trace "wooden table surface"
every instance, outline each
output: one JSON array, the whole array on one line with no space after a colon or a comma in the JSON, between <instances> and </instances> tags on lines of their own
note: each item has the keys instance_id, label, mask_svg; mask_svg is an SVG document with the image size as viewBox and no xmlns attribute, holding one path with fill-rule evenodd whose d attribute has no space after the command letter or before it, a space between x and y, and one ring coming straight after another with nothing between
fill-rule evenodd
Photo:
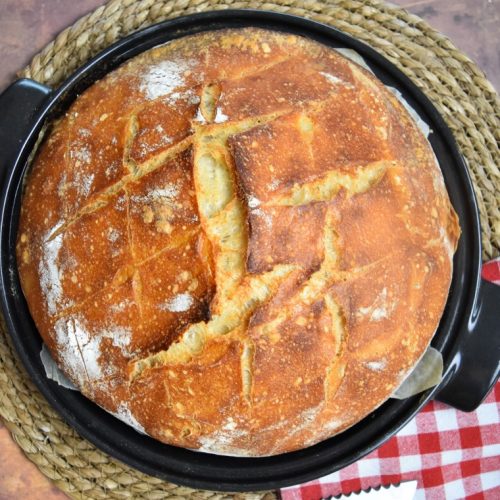
<instances>
[{"instance_id":1,"label":"wooden table surface","mask_svg":"<svg viewBox=\"0 0 500 500\"><path fill-rule=\"evenodd\" d=\"M74 23L78 18L103 4L104 0L0 0L0 92L15 78L17 71L27 64L29 60L64 28ZM428 21L430 25L447 35L456 45L473 59L486 74L496 89L500 89L500 0L391 0L395 3L404 7ZM65 498L22 453L0 420L0 500L57 500Z\"/></svg>"}]
</instances>

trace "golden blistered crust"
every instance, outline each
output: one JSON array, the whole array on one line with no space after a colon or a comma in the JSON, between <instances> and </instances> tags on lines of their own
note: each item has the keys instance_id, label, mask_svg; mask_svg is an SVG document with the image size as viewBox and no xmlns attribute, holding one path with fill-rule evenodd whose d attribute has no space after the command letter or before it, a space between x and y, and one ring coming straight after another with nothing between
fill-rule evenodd
<instances>
[{"instance_id":1,"label":"golden blistered crust","mask_svg":"<svg viewBox=\"0 0 500 500\"><path fill-rule=\"evenodd\" d=\"M354 424L385 401L421 357L438 325L448 293L459 226L430 146L397 99L369 73L325 46L302 38L252 28L207 33L174 41L136 57L85 91L53 127L40 149L28 177L22 206L17 255L22 287L38 329L61 368L85 395L133 426L166 443L222 454L253 456L276 454L309 446Z\"/></svg>"}]
</instances>

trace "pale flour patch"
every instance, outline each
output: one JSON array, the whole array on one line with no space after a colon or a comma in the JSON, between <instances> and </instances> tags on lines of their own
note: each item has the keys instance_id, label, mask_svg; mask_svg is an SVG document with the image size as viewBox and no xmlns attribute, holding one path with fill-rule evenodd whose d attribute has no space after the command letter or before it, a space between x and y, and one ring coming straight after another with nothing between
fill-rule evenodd
<instances>
[{"instance_id":1,"label":"pale flour patch","mask_svg":"<svg viewBox=\"0 0 500 500\"><path fill-rule=\"evenodd\" d=\"M79 173L76 178L75 181L78 192L80 195L85 197L89 195L95 176L95 174L83 175Z\"/></svg>"},{"instance_id":2,"label":"pale flour patch","mask_svg":"<svg viewBox=\"0 0 500 500\"><path fill-rule=\"evenodd\" d=\"M374 321L379 321L384 318L388 318L388 313L386 308L385 307L383 308L375 308L372 312L371 316L369 317Z\"/></svg>"},{"instance_id":3,"label":"pale flour patch","mask_svg":"<svg viewBox=\"0 0 500 500\"><path fill-rule=\"evenodd\" d=\"M168 184L161 188L157 188L152 190L148 192L148 197L156 201L157 200L161 201L166 199L170 200L174 199L178 196L179 192L179 187L174 184Z\"/></svg>"},{"instance_id":4,"label":"pale flour patch","mask_svg":"<svg viewBox=\"0 0 500 500\"><path fill-rule=\"evenodd\" d=\"M132 333L131 329L127 327L113 326L102 334L103 337L110 338L112 341L113 346L120 348L122 354L127 355L129 346L132 338Z\"/></svg>"},{"instance_id":5,"label":"pale flour patch","mask_svg":"<svg viewBox=\"0 0 500 500\"><path fill-rule=\"evenodd\" d=\"M119 167L119 166L118 162L114 162L112 163L106 167L105 172L106 177L109 178L113 177L117 172Z\"/></svg>"},{"instance_id":6,"label":"pale flour patch","mask_svg":"<svg viewBox=\"0 0 500 500\"><path fill-rule=\"evenodd\" d=\"M257 216L262 219L267 226L270 227L272 226L272 217L271 215L266 213L260 208L256 208L251 210L252 214Z\"/></svg>"},{"instance_id":7,"label":"pale flour patch","mask_svg":"<svg viewBox=\"0 0 500 500\"><path fill-rule=\"evenodd\" d=\"M227 121L228 120L228 116L223 113L220 108L217 108L216 113L214 120L214 123L222 123Z\"/></svg>"},{"instance_id":8,"label":"pale flour patch","mask_svg":"<svg viewBox=\"0 0 500 500\"><path fill-rule=\"evenodd\" d=\"M128 306L132 304L131 300L126 299L116 304L112 304L110 307L110 311L114 313L121 312L123 312Z\"/></svg>"},{"instance_id":9,"label":"pale flour patch","mask_svg":"<svg viewBox=\"0 0 500 500\"><path fill-rule=\"evenodd\" d=\"M127 424L142 434L146 434L145 430L143 427L136 419L125 402L121 402L119 406L115 412L110 412L117 418L123 422Z\"/></svg>"},{"instance_id":10,"label":"pale flour patch","mask_svg":"<svg viewBox=\"0 0 500 500\"><path fill-rule=\"evenodd\" d=\"M322 428L325 434L329 435L335 431L343 425L343 421L333 419L324 425Z\"/></svg>"},{"instance_id":11,"label":"pale flour patch","mask_svg":"<svg viewBox=\"0 0 500 500\"><path fill-rule=\"evenodd\" d=\"M278 179L274 179L269 185L269 187L271 191L275 191L279 186L280 185L280 181Z\"/></svg>"},{"instance_id":12,"label":"pale flour patch","mask_svg":"<svg viewBox=\"0 0 500 500\"><path fill-rule=\"evenodd\" d=\"M193 105L199 104L200 98L195 93L192 89L188 89L181 92L174 92L165 97L170 104L173 104L181 99L187 102L188 104Z\"/></svg>"},{"instance_id":13,"label":"pale flour patch","mask_svg":"<svg viewBox=\"0 0 500 500\"><path fill-rule=\"evenodd\" d=\"M111 243L115 243L120 237L120 233L117 229L110 227L109 227L107 231L107 238Z\"/></svg>"},{"instance_id":14,"label":"pale flour patch","mask_svg":"<svg viewBox=\"0 0 500 500\"><path fill-rule=\"evenodd\" d=\"M384 359L380 359L382 360L374 361L370 361L365 363L366 367L373 371L379 372L385 369L387 365L387 361Z\"/></svg>"},{"instance_id":15,"label":"pale flour patch","mask_svg":"<svg viewBox=\"0 0 500 500\"><path fill-rule=\"evenodd\" d=\"M94 332L88 330L81 319L76 317L61 318L55 323L56 341L63 365L73 374L74 379L80 381L85 378L91 382L99 381L105 374L99 360L102 353L101 344L103 338L110 338L113 345L119 348L124 356L128 356L128 347L131 340L132 332L130 328L117 326L113 326Z\"/></svg>"},{"instance_id":16,"label":"pale flour patch","mask_svg":"<svg viewBox=\"0 0 500 500\"><path fill-rule=\"evenodd\" d=\"M67 174L65 171L61 179L58 184L57 191L58 195L60 198L64 198L68 187L67 180Z\"/></svg>"},{"instance_id":17,"label":"pale flour patch","mask_svg":"<svg viewBox=\"0 0 500 500\"><path fill-rule=\"evenodd\" d=\"M149 153L155 150L156 148L154 145L146 143L142 143L140 149L140 153L142 157L142 158Z\"/></svg>"},{"instance_id":18,"label":"pale flour patch","mask_svg":"<svg viewBox=\"0 0 500 500\"><path fill-rule=\"evenodd\" d=\"M227 431L232 431L236 430L237 426L237 423L231 418L233 417L229 417L227 421L222 428L222 430Z\"/></svg>"},{"instance_id":19,"label":"pale flour patch","mask_svg":"<svg viewBox=\"0 0 500 500\"><path fill-rule=\"evenodd\" d=\"M190 61L162 61L157 64L149 68L147 72L142 77L140 89L148 99L153 100L163 96L169 96L169 100L175 101L182 97L182 94L178 92L174 93L174 90L185 85L185 81L183 75L190 67Z\"/></svg>"},{"instance_id":20,"label":"pale flour patch","mask_svg":"<svg viewBox=\"0 0 500 500\"><path fill-rule=\"evenodd\" d=\"M101 338L91 335L78 318L61 318L55 324L56 340L61 358L66 368L71 371L76 380L80 380L85 377L90 381L98 380L103 375L98 360L101 354L100 344Z\"/></svg>"},{"instance_id":21,"label":"pale flour patch","mask_svg":"<svg viewBox=\"0 0 500 500\"><path fill-rule=\"evenodd\" d=\"M175 184L166 184L161 188L157 188L149 190L145 195L139 196L138 195L131 197L132 201L142 203L149 203L154 202L171 204L175 200L179 193L179 187Z\"/></svg>"},{"instance_id":22,"label":"pale flour patch","mask_svg":"<svg viewBox=\"0 0 500 500\"><path fill-rule=\"evenodd\" d=\"M49 240L50 235L56 232L61 223L59 223L46 233L42 246L42 257L38 267L39 273L41 290L46 302L47 308L50 315L56 314L58 307L61 303L62 297L62 272L59 263L59 254L62 247L63 239L63 234L60 234L53 239Z\"/></svg>"},{"instance_id":23,"label":"pale flour patch","mask_svg":"<svg viewBox=\"0 0 500 500\"><path fill-rule=\"evenodd\" d=\"M195 121L202 124L206 124L206 121L203 115L202 114L200 109L198 108L196 116L195 115L194 121Z\"/></svg>"},{"instance_id":24,"label":"pale flour patch","mask_svg":"<svg viewBox=\"0 0 500 500\"><path fill-rule=\"evenodd\" d=\"M236 422L230 417L222 426L220 429L208 436L202 436L200 439L200 447L197 451L217 454L229 456L251 456L251 451L244 448L239 448L235 443L239 439L248 437L248 432L238 429Z\"/></svg>"},{"instance_id":25,"label":"pale flour patch","mask_svg":"<svg viewBox=\"0 0 500 500\"><path fill-rule=\"evenodd\" d=\"M82 146L71 150L70 157L75 160L75 177L72 183L80 196L87 196L90 192L95 176L95 174L88 174L81 170L82 165L92 163L92 155L87 146ZM65 192L66 186L66 179L63 177L63 183L61 186Z\"/></svg>"},{"instance_id":26,"label":"pale flour patch","mask_svg":"<svg viewBox=\"0 0 500 500\"><path fill-rule=\"evenodd\" d=\"M347 82L345 82L341 79L329 73L324 72L320 72L321 75L331 84L335 86L344 84Z\"/></svg>"},{"instance_id":27,"label":"pale flour patch","mask_svg":"<svg viewBox=\"0 0 500 500\"><path fill-rule=\"evenodd\" d=\"M273 452L281 447L284 443L297 434L310 427L311 427L314 422L324 407L324 403L321 403L315 407L305 410L299 414L293 427L287 435L287 436L276 443L271 452ZM286 425L289 426L291 422L285 421L268 427L267 430L276 429L281 428Z\"/></svg>"},{"instance_id":28,"label":"pale flour patch","mask_svg":"<svg viewBox=\"0 0 500 500\"><path fill-rule=\"evenodd\" d=\"M323 408L324 404L320 403L318 406L308 409L304 411L300 414L298 418L298 422L296 426L294 426L293 430L288 437L295 435L311 425L317 417Z\"/></svg>"},{"instance_id":29,"label":"pale flour patch","mask_svg":"<svg viewBox=\"0 0 500 500\"><path fill-rule=\"evenodd\" d=\"M247 196L247 200L249 208L253 209L259 207L261 203L261 202L259 199L252 195Z\"/></svg>"},{"instance_id":30,"label":"pale flour patch","mask_svg":"<svg viewBox=\"0 0 500 500\"><path fill-rule=\"evenodd\" d=\"M85 128L81 128L83 129L79 129L78 134L82 137L87 138L91 136L91 132L87 129Z\"/></svg>"},{"instance_id":31,"label":"pale flour patch","mask_svg":"<svg viewBox=\"0 0 500 500\"><path fill-rule=\"evenodd\" d=\"M165 134L163 134L156 143L153 142L149 143L145 143L139 140L140 148L140 153L143 159L148 153L158 150L162 146L166 146L172 144L174 140L173 138ZM163 129L161 126L154 128L156 132L159 127L163 130Z\"/></svg>"},{"instance_id":32,"label":"pale flour patch","mask_svg":"<svg viewBox=\"0 0 500 500\"><path fill-rule=\"evenodd\" d=\"M185 97L189 105L196 105L200 103L201 99L200 98L194 91L191 90L187 92L187 94L183 97Z\"/></svg>"},{"instance_id":33,"label":"pale flour patch","mask_svg":"<svg viewBox=\"0 0 500 500\"><path fill-rule=\"evenodd\" d=\"M358 317L362 317L369 316L371 321L379 321L385 318L388 318L396 306L396 302L390 303L388 301L388 292L385 286L378 295L375 300L370 306L366 307L362 307L358 308L357 315Z\"/></svg>"},{"instance_id":34,"label":"pale flour patch","mask_svg":"<svg viewBox=\"0 0 500 500\"><path fill-rule=\"evenodd\" d=\"M167 310L171 312L184 312L190 309L194 302L193 297L188 293L182 293L175 296L168 302L158 307L163 310Z\"/></svg>"},{"instance_id":35,"label":"pale flour patch","mask_svg":"<svg viewBox=\"0 0 500 500\"><path fill-rule=\"evenodd\" d=\"M84 146L77 149L75 149L71 150L70 154L71 158L81 162L87 164L91 162L91 158L92 156L90 150L86 147Z\"/></svg>"},{"instance_id":36,"label":"pale flour patch","mask_svg":"<svg viewBox=\"0 0 500 500\"><path fill-rule=\"evenodd\" d=\"M329 437L333 434L343 425L342 421L333 419L326 423L321 426L321 431L324 439L325 437ZM313 436L304 443L304 447L312 446L318 442L318 436Z\"/></svg>"},{"instance_id":37,"label":"pale flour patch","mask_svg":"<svg viewBox=\"0 0 500 500\"><path fill-rule=\"evenodd\" d=\"M116 210L117 210L121 212L126 210L127 202L127 197L122 195L117 198L115 206Z\"/></svg>"}]
</instances>

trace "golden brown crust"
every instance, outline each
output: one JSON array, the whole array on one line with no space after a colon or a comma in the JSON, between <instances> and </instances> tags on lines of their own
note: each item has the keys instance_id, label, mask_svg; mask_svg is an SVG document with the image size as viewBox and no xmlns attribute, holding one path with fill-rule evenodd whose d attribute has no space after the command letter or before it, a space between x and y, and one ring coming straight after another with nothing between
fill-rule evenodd
<instances>
[{"instance_id":1,"label":"golden brown crust","mask_svg":"<svg viewBox=\"0 0 500 500\"><path fill-rule=\"evenodd\" d=\"M131 60L83 93L53 128L38 154L28 178L22 208L17 254L22 286L39 332L63 370L85 395L130 424L167 443L216 453L253 456L274 454L306 447L352 426L388 398L425 351L438 324L447 297L459 227L431 148L398 100L370 74L323 45L298 37L251 28L207 33L174 41Z\"/></svg>"}]
</instances>

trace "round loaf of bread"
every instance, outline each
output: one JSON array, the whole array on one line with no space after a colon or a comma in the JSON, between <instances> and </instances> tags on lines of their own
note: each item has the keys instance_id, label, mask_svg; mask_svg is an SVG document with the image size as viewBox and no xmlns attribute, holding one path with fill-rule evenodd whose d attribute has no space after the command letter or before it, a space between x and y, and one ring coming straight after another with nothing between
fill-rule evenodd
<instances>
[{"instance_id":1,"label":"round loaf of bread","mask_svg":"<svg viewBox=\"0 0 500 500\"><path fill-rule=\"evenodd\" d=\"M438 325L447 299L459 226L431 147L402 105L373 75L326 46L298 36L248 28L210 32L179 39L139 55L87 89L49 130L27 177L18 236L17 258L22 287L37 328L61 369L88 398L138 429L165 443L218 454L260 456L297 450L326 439L355 424L387 400L422 356Z\"/></svg>"}]
</instances>

